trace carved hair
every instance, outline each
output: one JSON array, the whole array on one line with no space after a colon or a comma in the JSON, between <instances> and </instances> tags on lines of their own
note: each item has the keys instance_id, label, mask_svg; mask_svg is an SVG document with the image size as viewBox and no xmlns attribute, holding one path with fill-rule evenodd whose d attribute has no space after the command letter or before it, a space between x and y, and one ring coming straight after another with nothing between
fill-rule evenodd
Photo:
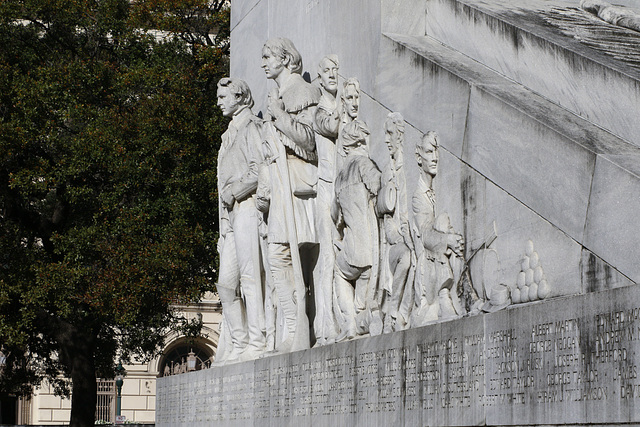
<instances>
[{"instance_id":1,"label":"carved hair","mask_svg":"<svg viewBox=\"0 0 640 427\"><path fill-rule=\"evenodd\" d=\"M286 38L277 37L268 40L264 45L273 55L282 58L283 62L288 57L288 64L287 66L292 73L302 74L302 59L301 55L294 45L292 41Z\"/></svg>"},{"instance_id":2,"label":"carved hair","mask_svg":"<svg viewBox=\"0 0 640 427\"><path fill-rule=\"evenodd\" d=\"M339 67L339 62L337 54L328 54L322 58L318 64L318 72L319 76L322 70L322 64L326 61L328 61L332 63L337 67Z\"/></svg>"},{"instance_id":3,"label":"carved hair","mask_svg":"<svg viewBox=\"0 0 640 427\"><path fill-rule=\"evenodd\" d=\"M418 159L418 163L421 164L421 159L427 150L427 147L431 145L432 146L437 149L439 146L439 139L438 134L434 131L430 131L426 132L416 145L416 154Z\"/></svg>"},{"instance_id":4,"label":"carved hair","mask_svg":"<svg viewBox=\"0 0 640 427\"><path fill-rule=\"evenodd\" d=\"M247 83L240 79L226 77L221 79L220 79L217 85L218 88L225 87L229 89L230 93L234 94L238 98L241 105L245 105L251 108L254 106L254 101L249 87Z\"/></svg>"},{"instance_id":5,"label":"carved hair","mask_svg":"<svg viewBox=\"0 0 640 427\"><path fill-rule=\"evenodd\" d=\"M356 119L346 124L342 131L343 146L355 146L358 142L361 145L366 145L367 139L370 134L370 132L366 124L362 120Z\"/></svg>"},{"instance_id":6,"label":"carved hair","mask_svg":"<svg viewBox=\"0 0 640 427\"><path fill-rule=\"evenodd\" d=\"M404 134L405 129L405 125L403 117L399 112L392 112L387 115L387 117L386 124L390 123L395 125L399 133Z\"/></svg>"},{"instance_id":7,"label":"carved hair","mask_svg":"<svg viewBox=\"0 0 640 427\"><path fill-rule=\"evenodd\" d=\"M360 84L358 79L354 77L350 77L345 81L343 85L343 90L342 97L344 100L344 95L346 92L346 90L349 85L353 85L358 93L360 92Z\"/></svg>"}]
</instances>

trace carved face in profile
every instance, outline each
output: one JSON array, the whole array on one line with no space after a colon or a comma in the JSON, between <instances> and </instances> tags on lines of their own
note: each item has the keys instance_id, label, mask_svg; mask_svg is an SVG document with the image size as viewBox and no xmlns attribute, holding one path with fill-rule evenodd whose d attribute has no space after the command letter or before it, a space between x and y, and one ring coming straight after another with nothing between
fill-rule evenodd
<instances>
[{"instance_id":1,"label":"carved face in profile","mask_svg":"<svg viewBox=\"0 0 640 427\"><path fill-rule=\"evenodd\" d=\"M334 95L337 93L338 85L338 72L339 68L337 64L325 57L321 62L319 66L319 71L320 83L323 88L328 92Z\"/></svg>"},{"instance_id":2,"label":"carved face in profile","mask_svg":"<svg viewBox=\"0 0 640 427\"><path fill-rule=\"evenodd\" d=\"M390 120L385 121L385 142L390 152L391 156L395 156L402 144L403 133L399 130L397 125Z\"/></svg>"},{"instance_id":3,"label":"carved face in profile","mask_svg":"<svg viewBox=\"0 0 640 427\"><path fill-rule=\"evenodd\" d=\"M241 105L239 97L231 91L229 87L219 87L217 93L217 106L222 110L223 116L227 117L232 116L237 112Z\"/></svg>"},{"instance_id":4,"label":"carved face in profile","mask_svg":"<svg viewBox=\"0 0 640 427\"><path fill-rule=\"evenodd\" d=\"M435 134L431 133L427 133L420 142L416 154L418 163L421 170L433 177L437 174L437 167L439 158L438 149L438 145Z\"/></svg>"},{"instance_id":5,"label":"carved face in profile","mask_svg":"<svg viewBox=\"0 0 640 427\"><path fill-rule=\"evenodd\" d=\"M359 109L359 103L360 93L355 85L347 85L344 92L343 97L344 104L345 110L348 115L352 119L357 118Z\"/></svg>"},{"instance_id":6,"label":"carved face in profile","mask_svg":"<svg viewBox=\"0 0 640 427\"><path fill-rule=\"evenodd\" d=\"M262 59L261 66L264 70L267 78L270 79L276 79L281 73L285 66L283 58L274 55L272 51L267 47L263 47L262 52Z\"/></svg>"}]
</instances>

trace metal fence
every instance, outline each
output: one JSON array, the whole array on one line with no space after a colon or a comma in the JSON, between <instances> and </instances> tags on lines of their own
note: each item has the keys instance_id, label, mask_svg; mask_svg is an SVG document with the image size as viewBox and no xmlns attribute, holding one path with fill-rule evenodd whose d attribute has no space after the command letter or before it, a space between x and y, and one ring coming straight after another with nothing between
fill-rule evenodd
<instances>
[{"instance_id":1,"label":"metal fence","mask_svg":"<svg viewBox=\"0 0 640 427\"><path fill-rule=\"evenodd\" d=\"M98 380L97 394L96 421L115 422L116 398L116 389L114 380Z\"/></svg>"}]
</instances>

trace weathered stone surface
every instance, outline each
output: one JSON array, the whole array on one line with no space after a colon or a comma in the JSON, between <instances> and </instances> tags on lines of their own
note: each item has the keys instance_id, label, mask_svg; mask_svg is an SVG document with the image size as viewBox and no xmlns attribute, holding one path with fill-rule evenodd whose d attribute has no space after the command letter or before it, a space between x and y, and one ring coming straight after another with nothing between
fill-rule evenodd
<instances>
[{"instance_id":1,"label":"weathered stone surface","mask_svg":"<svg viewBox=\"0 0 640 427\"><path fill-rule=\"evenodd\" d=\"M552 2L536 1L489 0L481 3L462 0L432 0L427 3L426 34L433 37L514 80L530 88L571 111L600 125L632 143L639 145L637 136L640 131L640 124L634 119L636 111L640 110L640 71L624 61L606 54L606 43L622 38L618 33L630 33L636 44L640 41L640 34L626 29L611 30L609 34L601 30L592 38L603 40L604 50L595 49L550 24L543 18L545 13L558 15L579 7L579 2L562 0ZM578 30L588 32L589 12L582 12L585 16Z\"/></svg>"},{"instance_id":2,"label":"weathered stone surface","mask_svg":"<svg viewBox=\"0 0 640 427\"><path fill-rule=\"evenodd\" d=\"M495 313L436 324L417 329L369 338L202 371L159 379L156 424L160 426L204 426L216 421L227 426L309 425L320 426L353 425L435 426L452 425L594 424L640 423L640 407L634 402L640 398L638 371L640 360L640 287L623 288L514 307Z\"/></svg>"},{"instance_id":3,"label":"weathered stone surface","mask_svg":"<svg viewBox=\"0 0 640 427\"><path fill-rule=\"evenodd\" d=\"M585 231L585 246L597 254L606 261L616 260L615 265L620 271L632 280L636 282L640 281L640 264L638 260L638 236L640 236L640 223L637 219L637 214L640 210L640 179L637 174L632 173L604 158L599 156L596 166L589 205L588 219ZM632 159L637 160L639 156L628 156Z\"/></svg>"}]
</instances>

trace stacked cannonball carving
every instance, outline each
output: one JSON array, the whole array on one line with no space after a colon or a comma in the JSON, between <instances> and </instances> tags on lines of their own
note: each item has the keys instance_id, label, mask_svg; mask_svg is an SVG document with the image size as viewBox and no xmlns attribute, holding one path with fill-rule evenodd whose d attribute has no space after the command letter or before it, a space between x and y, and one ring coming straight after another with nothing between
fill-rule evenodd
<instances>
[{"instance_id":1,"label":"stacked cannonball carving","mask_svg":"<svg viewBox=\"0 0 640 427\"><path fill-rule=\"evenodd\" d=\"M534 245L532 240L528 240L526 246L525 255L521 261L521 270L518 275L517 284L512 293L512 300L513 304L530 302L545 299L550 295L551 289L546 277L540 261L538 253L534 250Z\"/></svg>"}]
</instances>

